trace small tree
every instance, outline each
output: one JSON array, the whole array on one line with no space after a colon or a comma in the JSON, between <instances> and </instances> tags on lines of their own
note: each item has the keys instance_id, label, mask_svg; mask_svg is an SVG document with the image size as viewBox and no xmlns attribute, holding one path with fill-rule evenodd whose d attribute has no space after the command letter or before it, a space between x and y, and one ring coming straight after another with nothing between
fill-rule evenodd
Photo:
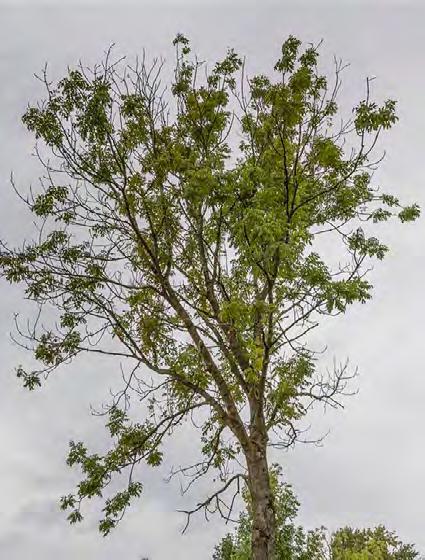
<instances>
[{"instance_id":1,"label":"small tree","mask_svg":"<svg viewBox=\"0 0 425 560\"><path fill-rule=\"evenodd\" d=\"M372 529L354 529L347 527L340 529L332 536L331 545L331 560L415 560L419 555L413 545L409 544L404 544L395 533L388 530L381 525Z\"/></svg>"},{"instance_id":2,"label":"small tree","mask_svg":"<svg viewBox=\"0 0 425 560\"><path fill-rule=\"evenodd\" d=\"M418 206L401 207L398 199L372 187L373 149L382 130L390 128L396 121L394 100L379 106L368 97L359 103L350 119L338 127L337 100L342 66L338 63L333 87L317 69L318 51L313 45L300 52L300 42L291 36L283 45L273 79L262 75L246 78L242 61L233 51L209 70L192 57L188 40L179 34L174 42L177 54L174 82L168 95L160 85L161 63L128 65L107 59L90 71L80 66L54 85L43 75L48 99L26 111L23 121L52 154L38 151L45 170L41 191L24 198L41 225L34 239L15 249L3 243L0 268L7 280L25 284L27 298L59 313L49 329L37 321L25 336L42 367L29 371L19 366L16 373L30 390L41 384L42 377L81 354L97 353L121 360L129 370L124 389L110 405L108 425L112 447L106 454L90 453L83 443L71 443L68 464L80 466L84 476L75 493L61 500L71 522L82 520L82 500L104 495L111 480L128 470L128 485L115 495L107 496L99 529L105 534L116 525L132 499L143 491L135 468L143 462L155 467L162 462L166 438L188 419L199 429L202 459L181 471L193 482L215 468L219 485L187 514L203 509L230 517L233 500L224 500L246 483L252 500L252 543L254 560L272 559L275 539L275 516L270 485L267 447L289 447L299 438L299 421L316 402L336 405L350 375L344 365L328 375L316 371L316 354L306 346L306 336L321 316L344 313L348 305L370 299L371 286L364 277L370 259L382 259L387 248L369 233L373 225L397 213L403 222L418 216ZM127 408L132 390L143 403L144 422L132 422ZM333 244L339 258L330 260L319 239L323 237Z\"/></svg>"}]
</instances>

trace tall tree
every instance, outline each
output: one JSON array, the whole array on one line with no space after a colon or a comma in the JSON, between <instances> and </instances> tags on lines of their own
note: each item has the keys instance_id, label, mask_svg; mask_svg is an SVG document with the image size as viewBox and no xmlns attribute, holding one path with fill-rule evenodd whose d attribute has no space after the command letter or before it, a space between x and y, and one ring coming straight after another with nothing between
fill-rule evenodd
<instances>
[{"instance_id":1,"label":"tall tree","mask_svg":"<svg viewBox=\"0 0 425 560\"><path fill-rule=\"evenodd\" d=\"M82 520L81 502L96 496L106 496L100 528L105 535L118 522L131 500L143 491L136 469L143 462L155 467L162 462L166 438L188 419L199 429L201 459L181 470L193 482L215 468L219 485L187 514L204 509L230 517L234 494L246 483L252 500L252 543L254 560L272 559L275 539L275 515L269 477L268 446L290 447L299 435L299 421L316 402L336 405L350 375L344 365L327 375L316 370L316 354L306 346L306 334L318 324L319 316L343 313L349 304L370 299L371 286L364 276L371 259L382 259L387 249L371 232L373 225L396 214L404 222L418 216L418 206L402 207L396 197L381 192L371 185L375 145L381 132L396 123L394 100L379 106L367 95L347 121L340 125L337 102L342 65L337 63L333 86L318 70L318 49L312 45L303 50L294 36L285 41L272 78L261 74L247 79L241 58L232 50L209 70L192 54L188 40L179 34L175 39L176 55L175 76L169 92L160 83L162 64L111 62L111 55L92 70L79 66L55 84L43 75L47 96L41 104L29 107L22 121L45 146L37 151L45 170L40 192L22 196L41 225L33 239L14 249L3 242L0 269L9 282L24 283L27 298L38 303L41 310L55 308L58 313L49 329L39 319L24 337L42 366L32 372L18 366L17 374L31 390L58 367L82 354L97 353L122 361L129 374L121 394L110 405L108 425L112 446L106 454L90 453L83 443L71 443L68 464L80 466L84 477L74 493L61 500L71 522ZM133 391L144 415L142 422L132 422L127 404ZM107 495L107 485L128 470L128 484L115 495ZM323 248L333 243L332 255Z\"/></svg>"}]
</instances>

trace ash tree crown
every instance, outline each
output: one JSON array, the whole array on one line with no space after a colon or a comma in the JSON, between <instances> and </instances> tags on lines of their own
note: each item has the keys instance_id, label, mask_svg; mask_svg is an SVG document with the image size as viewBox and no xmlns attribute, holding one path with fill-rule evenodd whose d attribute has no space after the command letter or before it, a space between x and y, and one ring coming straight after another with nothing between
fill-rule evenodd
<instances>
[{"instance_id":1,"label":"ash tree crown","mask_svg":"<svg viewBox=\"0 0 425 560\"><path fill-rule=\"evenodd\" d=\"M96 496L105 499L100 529L105 535L118 523L132 499L141 495L143 465L158 466L162 463L167 438L190 420L199 431L200 461L175 471L188 477L189 485L211 471L217 471L214 489L187 514L203 508L230 517L233 502L225 499L253 480L244 465L257 449L292 446L300 434L299 422L316 401L336 406L351 375L344 364L327 375L317 367L316 353L306 345L306 336L322 316L343 313L350 304L370 299L371 287L364 275L373 259L382 259L387 249L371 232L376 224L396 215L404 222L417 218L418 206L402 206L398 199L373 187L370 181L377 162L374 150L379 134L396 122L394 100L378 105L370 99L368 82L366 99L360 102L349 119L341 124L337 104L342 64L337 61L332 85L318 70L318 48L310 45L302 51L300 41L291 37L284 43L272 77L261 75L247 77L242 59L232 50L210 70L193 55L188 40L179 34L175 39L176 61L174 80L169 91L160 84L162 63L127 65L123 59L113 63L109 52L102 64L90 70L81 65L53 85L43 73L47 99L26 111L22 121L44 147L38 153L45 170L40 191L23 198L40 225L35 236L16 249L2 242L0 272L10 282L24 284L26 297L44 308L56 308L61 318L48 329L38 318L28 332L18 329L42 366L36 370L16 369L25 386L32 390L57 368L85 353L105 354L128 369L124 387L109 405L107 423L111 438L110 450L103 454L91 453L82 442L71 442L68 465L81 467L83 477L75 492L61 499L72 523L82 519L81 503ZM321 238L332 242L340 263L335 267L328 262ZM129 402L137 403L144 415L144 421L131 421ZM124 487L117 493L108 492L108 484L125 476ZM41 155L48 148L50 160Z\"/></svg>"}]
</instances>

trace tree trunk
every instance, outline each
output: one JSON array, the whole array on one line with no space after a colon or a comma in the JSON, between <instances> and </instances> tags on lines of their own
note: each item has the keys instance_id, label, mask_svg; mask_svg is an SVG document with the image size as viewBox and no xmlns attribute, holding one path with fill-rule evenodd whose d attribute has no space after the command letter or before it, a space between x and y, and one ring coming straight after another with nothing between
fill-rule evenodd
<instances>
[{"instance_id":1,"label":"tree trunk","mask_svg":"<svg viewBox=\"0 0 425 560\"><path fill-rule=\"evenodd\" d=\"M266 451L266 442L259 443L254 441L253 450L247 458L249 486L252 503L252 560L273 560L274 556L275 534L275 515L273 497L270 482Z\"/></svg>"}]
</instances>

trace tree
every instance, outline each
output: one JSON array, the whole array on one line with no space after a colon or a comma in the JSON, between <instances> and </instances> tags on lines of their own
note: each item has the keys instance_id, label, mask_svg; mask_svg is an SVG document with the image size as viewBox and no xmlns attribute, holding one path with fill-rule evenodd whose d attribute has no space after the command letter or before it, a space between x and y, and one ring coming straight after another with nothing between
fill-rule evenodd
<instances>
[{"instance_id":1,"label":"tree","mask_svg":"<svg viewBox=\"0 0 425 560\"><path fill-rule=\"evenodd\" d=\"M413 545L403 543L398 536L381 525L374 528L358 529L347 527L340 528L329 536L324 528L307 531L302 527L296 524L299 504L291 487L279 481L280 469L272 469L270 476L275 499L276 523L275 548L275 560L414 560L418 557L418 553ZM247 508L240 516L237 529L233 534L227 534L215 549L212 560L252 560L251 544L252 510L249 494L245 494Z\"/></svg>"},{"instance_id":2,"label":"tree","mask_svg":"<svg viewBox=\"0 0 425 560\"><path fill-rule=\"evenodd\" d=\"M404 544L395 533L387 530L384 526L380 525L373 529L353 529L349 527L342 528L333 535L331 543L331 554L332 560L415 560L419 554L412 544Z\"/></svg>"},{"instance_id":3,"label":"tree","mask_svg":"<svg viewBox=\"0 0 425 560\"><path fill-rule=\"evenodd\" d=\"M203 509L231 517L234 495L246 484L252 500L252 543L254 560L272 559L275 539L275 515L269 477L268 447L290 447L300 435L300 420L316 402L336 406L351 375L344 364L327 375L317 369L317 355L307 346L308 334L322 316L344 313L348 305L369 300L372 287L364 277L371 260L383 258L387 248L372 234L375 224L396 215L403 221L415 220L419 212L417 205L403 207L395 196L378 191L370 184L376 160L374 149L380 133L396 123L395 102L388 100L380 107L367 96L341 126L337 103L342 64L336 62L334 86L318 71L318 48L309 45L305 50L294 36L285 41L272 78L260 75L247 78L243 62L232 49L210 70L192 55L188 40L179 34L174 41L176 52L175 76L169 92L160 85L162 63L112 61L110 51L102 63L90 70L80 65L55 84L42 74L47 99L27 110L22 120L43 146L37 152L45 169L40 191L21 196L40 225L34 237L16 249L3 241L0 268L7 281L24 284L26 297L39 305L40 313L28 332L17 326L41 366L35 369L17 367L17 374L31 390L58 367L90 352L108 356L129 369L123 390L110 404L107 424L111 437L111 449L104 454L90 452L82 442L71 442L68 464L82 468L83 478L75 493L62 498L62 509L70 509L69 521L81 521L83 500L106 496L100 528L105 535L117 524L129 503L143 491L136 469L143 462L154 467L161 464L166 438L187 420L199 428L201 457L197 463L179 471L189 477L189 485L212 470L217 471L215 488L186 515ZM128 471L128 483L116 494L108 494L108 485ZM134 422L128 407L131 395L135 396L145 420ZM336 259L323 249L322 237L339 252ZM49 327L45 326L52 308L57 312ZM48 310L44 323L39 319Z\"/></svg>"}]
</instances>

